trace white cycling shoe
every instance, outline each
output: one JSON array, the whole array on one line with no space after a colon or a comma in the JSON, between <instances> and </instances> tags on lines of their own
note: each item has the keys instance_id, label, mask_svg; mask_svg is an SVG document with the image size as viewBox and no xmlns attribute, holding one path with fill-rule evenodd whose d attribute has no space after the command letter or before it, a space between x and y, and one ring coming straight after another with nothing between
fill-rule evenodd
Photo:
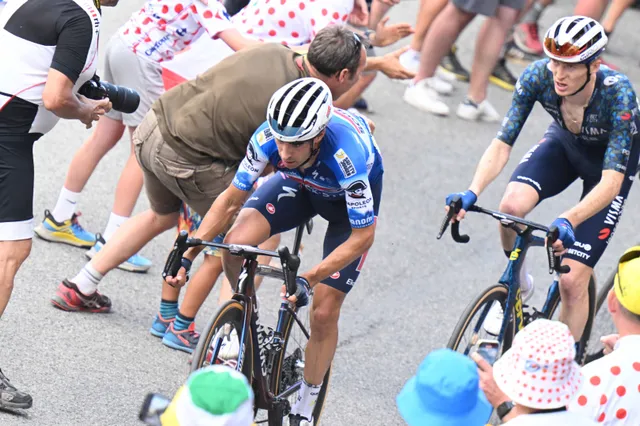
<instances>
[{"instance_id":1,"label":"white cycling shoe","mask_svg":"<svg viewBox=\"0 0 640 426\"><path fill-rule=\"evenodd\" d=\"M501 304L496 301L492 305L483 323L483 327L486 332L494 336L498 336L503 322L504 314ZM523 303L527 302L533 295L535 291L535 288L532 275L527 273L526 286L522 284L521 293Z\"/></svg>"}]
</instances>

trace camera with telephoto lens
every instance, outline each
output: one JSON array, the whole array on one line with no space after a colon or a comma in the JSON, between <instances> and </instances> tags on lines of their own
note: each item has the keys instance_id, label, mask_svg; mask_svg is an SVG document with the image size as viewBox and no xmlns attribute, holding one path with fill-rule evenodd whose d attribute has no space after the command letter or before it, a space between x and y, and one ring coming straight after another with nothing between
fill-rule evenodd
<instances>
[{"instance_id":1,"label":"camera with telephoto lens","mask_svg":"<svg viewBox=\"0 0 640 426\"><path fill-rule=\"evenodd\" d=\"M140 97L138 93L132 89L126 87L114 85L110 83L101 81L96 74L94 77L86 82L78 89L78 93L90 99L96 100L100 100L108 97L112 105L112 109L124 113L132 113L136 111L140 102Z\"/></svg>"}]
</instances>

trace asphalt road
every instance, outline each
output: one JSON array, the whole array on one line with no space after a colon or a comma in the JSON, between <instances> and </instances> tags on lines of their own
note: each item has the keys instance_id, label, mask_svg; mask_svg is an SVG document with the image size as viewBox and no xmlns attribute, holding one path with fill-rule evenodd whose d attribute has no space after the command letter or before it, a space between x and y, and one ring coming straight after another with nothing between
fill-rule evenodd
<instances>
[{"instance_id":1,"label":"asphalt road","mask_svg":"<svg viewBox=\"0 0 640 426\"><path fill-rule=\"evenodd\" d=\"M472 238L468 245L456 245L448 236L437 242L435 237L442 218L444 197L450 192L466 189L478 159L499 127L495 124L468 123L457 118L438 118L415 110L402 101L404 86L379 76L367 94L377 126L376 135L385 159L385 188L376 240L361 278L347 299L341 318L340 344L335 358L333 379L322 423L329 425L403 425L395 409L395 396L428 352L445 345L464 306L482 289L496 281L505 263L498 241L497 226L484 216L470 217L463 225ZM155 262L149 274L137 275L117 270L107 276L99 288L113 299L114 311L111 315L70 314L54 309L49 301L60 279L75 275L85 262L84 251L35 239L32 254L18 275L13 297L0 326L0 366L16 385L34 395L34 407L23 415L0 413L1 425L137 425L137 413L147 391L172 395L188 374L187 355L167 348L147 331L160 302L160 270L175 233L169 232L150 243L142 252ZM36 177L35 220L42 220L44 208L53 208L73 154L90 133L78 122L61 122L52 132L41 139L35 147ZM126 138L100 164L79 201L83 224L93 232L102 232L112 205L115 185L130 148ZM636 82L640 81L639 54L640 34L632 25L640 19L640 12L632 10L624 17L613 36L607 56ZM480 197L479 205L496 208L512 169L530 146L539 140L551 119L538 105L524 128L505 173ZM636 241L640 226L635 216L640 207L638 189L634 188L625 209L626 213L597 271L604 278L623 249ZM562 196L546 202L529 218L547 224L578 199L582 185L575 184ZM102 44L142 1L124 1L115 9L105 9ZM324 222L316 219L316 232L305 240L304 269L320 258ZM536 301L542 298L550 279L542 251L532 254L530 263L537 279ZM272 281L261 289L262 318L274 318L280 286ZM462 62L470 67L479 19L464 32L458 44ZM404 0L391 11L392 21L414 22L419 2ZM560 16L571 13L574 2L559 2L545 13L542 23L546 27ZM492 86L488 96L500 113L506 113L511 94ZM201 328L216 308L217 289L196 320ZM454 109L463 97L467 86L457 83L457 91L448 102ZM140 211L149 205L143 194L135 210ZM520 72L523 67L511 64L512 70Z\"/></svg>"}]
</instances>

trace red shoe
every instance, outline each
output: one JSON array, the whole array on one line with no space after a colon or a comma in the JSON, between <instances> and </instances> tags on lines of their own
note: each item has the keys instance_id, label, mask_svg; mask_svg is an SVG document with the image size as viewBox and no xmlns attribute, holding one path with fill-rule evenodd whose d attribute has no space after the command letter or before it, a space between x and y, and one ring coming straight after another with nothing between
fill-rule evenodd
<instances>
[{"instance_id":1,"label":"red shoe","mask_svg":"<svg viewBox=\"0 0 640 426\"><path fill-rule=\"evenodd\" d=\"M539 39L538 26L536 22L530 23L523 23L516 25L514 33L514 42L521 50L527 53L539 56L542 56L543 52L543 47Z\"/></svg>"},{"instance_id":2,"label":"red shoe","mask_svg":"<svg viewBox=\"0 0 640 426\"><path fill-rule=\"evenodd\" d=\"M101 294L97 291L88 296L81 293L76 285L65 279L59 285L55 295L50 302L56 307L65 311L85 311L95 313L106 313L110 311L111 307L111 302L109 298Z\"/></svg>"}]
</instances>

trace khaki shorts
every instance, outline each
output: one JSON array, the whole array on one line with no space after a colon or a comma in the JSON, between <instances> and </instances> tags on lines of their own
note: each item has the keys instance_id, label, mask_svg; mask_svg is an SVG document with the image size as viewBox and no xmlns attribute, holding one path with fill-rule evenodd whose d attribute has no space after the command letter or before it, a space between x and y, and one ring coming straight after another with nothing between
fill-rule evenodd
<instances>
[{"instance_id":1,"label":"khaki shorts","mask_svg":"<svg viewBox=\"0 0 640 426\"><path fill-rule=\"evenodd\" d=\"M179 212L183 201L187 204L201 216L205 215L214 201L231 183L235 174L237 167L233 167L212 158L204 164L196 164L183 158L170 147L164 140L159 129L154 111L150 110L133 134L134 151L144 174L144 183L151 209L158 214L164 215Z\"/></svg>"},{"instance_id":2,"label":"khaki shorts","mask_svg":"<svg viewBox=\"0 0 640 426\"><path fill-rule=\"evenodd\" d=\"M452 0L453 4L460 9L469 13L480 14L489 17L495 17L498 7L503 6L518 10L520 10L524 7L526 0Z\"/></svg>"},{"instance_id":3,"label":"khaki shorts","mask_svg":"<svg viewBox=\"0 0 640 426\"><path fill-rule=\"evenodd\" d=\"M140 95L140 103L138 108L134 113L124 114L113 109L105 115L112 119L121 121L127 126L138 126L150 109L154 101L158 99L164 91L164 86L162 78L162 69L159 64L142 58L129 49L119 35L115 34L110 40L106 48L104 69L101 80L120 86L124 86L134 90Z\"/></svg>"}]
</instances>

